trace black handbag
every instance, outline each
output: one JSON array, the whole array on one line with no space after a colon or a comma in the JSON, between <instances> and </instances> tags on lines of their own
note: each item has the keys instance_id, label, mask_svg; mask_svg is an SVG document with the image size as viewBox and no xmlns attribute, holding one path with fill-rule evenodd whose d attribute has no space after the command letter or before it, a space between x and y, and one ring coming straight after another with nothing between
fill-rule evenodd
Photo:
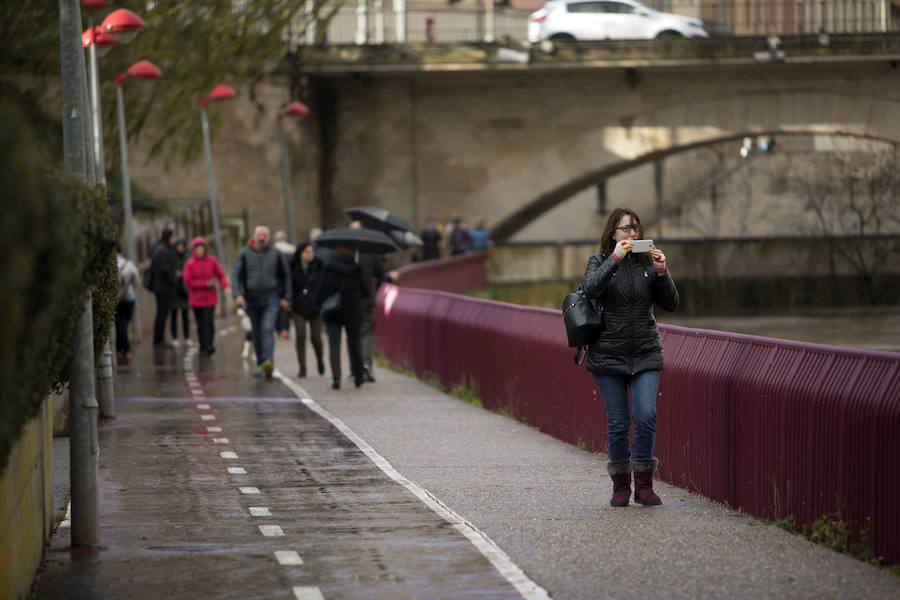
<instances>
[{"instance_id":1,"label":"black handbag","mask_svg":"<svg viewBox=\"0 0 900 600\"><path fill-rule=\"evenodd\" d=\"M580 290L567 294L562 305L563 318L569 346L576 349L573 359L577 365L581 365L585 360L587 353L587 346L600 336L602 327L602 308L596 309L590 299Z\"/></svg>"}]
</instances>

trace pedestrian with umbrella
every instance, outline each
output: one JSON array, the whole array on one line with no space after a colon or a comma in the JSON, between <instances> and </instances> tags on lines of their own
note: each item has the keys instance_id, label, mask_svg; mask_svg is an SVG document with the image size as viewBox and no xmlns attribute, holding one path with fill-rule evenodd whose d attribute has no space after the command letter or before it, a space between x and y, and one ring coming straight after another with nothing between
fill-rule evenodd
<instances>
[{"instance_id":1,"label":"pedestrian with umbrella","mask_svg":"<svg viewBox=\"0 0 900 600\"><path fill-rule=\"evenodd\" d=\"M340 228L323 232L316 240L317 245L335 249L335 255L325 266L320 292L322 300L322 313L329 342L329 352L332 374L332 389L339 389L341 377L341 344L342 330L346 330L351 370L356 387L360 387L365 380L365 376L360 343L360 332L363 316L362 300L370 295L369 288L363 278L362 268L355 261L356 252L382 254L399 250L396 244L384 233L368 229Z\"/></svg>"},{"instance_id":2,"label":"pedestrian with umbrella","mask_svg":"<svg viewBox=\"0 0 900 600\"><path fill-rule=\"evenodd\" d=\"M383 282L392 282L394 273L386 271L382 253L368 253L360 251L357 261L363 269L363 279L370 292L370 296L362 301L363 314L360 331L360 343L365 380L369 382L375 382L372 354L374 340L375 318L375 302L378 286ZM355 220L352 227L361 227L386 233L400 250L422 246L423 242L405 219L383 208L368 206L348 209L345 213Z\"/></svg>"}]
</instances>

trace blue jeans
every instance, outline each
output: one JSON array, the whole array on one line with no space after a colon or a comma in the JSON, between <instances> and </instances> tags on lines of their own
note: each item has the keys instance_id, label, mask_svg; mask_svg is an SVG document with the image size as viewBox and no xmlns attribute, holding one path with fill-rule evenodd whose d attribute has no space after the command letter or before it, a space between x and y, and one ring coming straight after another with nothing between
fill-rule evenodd
<instances>
[{"instance_id":1,"label":"blue jeans","mask_svg":"<svg viewBox=\"0 0 900 600\"><path fill-rule=\"evenodd\" d=\"M640 459L648 459L653 457L657 417L656 408L656 401L660 372L655 370L640 372L635 376L593 375L601 393L607 417L607 430L609 457L610 461L619 461L631 458ZM629 434L632 417L629 407L629 388L631 393L635 431L632 452L629 452Z\"/></svg>"},{"instance_id":2,"label":"blue jeans","mask_svg":"<svg viewBox=\"0 0 900 600\"><path fill-rule=\"evenodd\" d=\"M257 364L261 365L268 359L273 359L274 345L273 333L280 310L279 299L273 296L265 300L255 302L247 301L246 312L252 323L253 343L257 358Z\"/></svg>"}]
</instances>

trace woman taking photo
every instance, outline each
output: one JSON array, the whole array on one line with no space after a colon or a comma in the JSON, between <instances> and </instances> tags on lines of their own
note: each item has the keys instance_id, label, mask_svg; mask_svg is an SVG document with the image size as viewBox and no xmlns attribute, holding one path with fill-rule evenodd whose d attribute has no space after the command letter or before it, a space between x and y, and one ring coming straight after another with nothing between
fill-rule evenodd
<instances>
[{"instance_id":1,"label":"woman taking photo","mask_svg":"<svg viewBox=\"0 0 900 600\"><path fill-rule=\"evenodd\" d=\"M643 239L643 228L637 214L629 209L617 208L610 215L603 230L598 252L590 256L581 289L603 309L602 335L590 345L585 365L598 385L606 411L609 458L608 471L613 481L612 506L628 506L631 495L631 474L634 473L635 501L644 506L660 505L661 501L652 489L652 478L659 462L653 456L657 417L656 400L660 372L663 368L663 353L652 304L673 312L678 306L678 292L668 271L664 254L654 246L648 253L631 253L635 240ZM632 410L635 427L633 445L629 449L629 434ZM629 390L633 407L629 411Z\"/></svg>"},{"instance_id":2,"label":"woman taking photo","mask_svg":"<svg viewBox=\"0 0 900 600\"><path fill-rule=\"evenodd\" d=\"M323 263L316 255L314 246L308 242L298 246L290 263L293 291L292 302L293 316L296 332L296 350L299 366L298 377L303 378L307 374L306 351L306 341L307 323L309 327L310 339L314 349L319 376L324 374L322 333L323 323L319 295L324 269Z\"/></svg>"}]
</instances>

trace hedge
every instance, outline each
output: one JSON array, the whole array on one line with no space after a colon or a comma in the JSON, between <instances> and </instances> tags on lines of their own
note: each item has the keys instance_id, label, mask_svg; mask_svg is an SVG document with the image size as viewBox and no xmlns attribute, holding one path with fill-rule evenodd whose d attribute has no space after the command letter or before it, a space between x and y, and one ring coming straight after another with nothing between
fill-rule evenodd
<instances>
[{"instance_id":1,"label":"hedge","mask_svg":"<svg viewBox=\"0 0 900 600\"><path fill-rule=\"evenodd\" d=\"M60 173L58 158L44 156L20 110L7 102L0 102L0 189L4 190L2 217L0 221L0 278L3 282L3 292L0 296L0 405L0 474L4 471L10 450L27 422L38 413L43 398L53 389L60 390L68 381L67 365L73 347L75 330L88 293L93 290L94 347L97 359L106 341L114 316L118 282L115 258L116 229L113 224L105 191L102 187L86 185Z\"/></svg>"}]
</instances>

